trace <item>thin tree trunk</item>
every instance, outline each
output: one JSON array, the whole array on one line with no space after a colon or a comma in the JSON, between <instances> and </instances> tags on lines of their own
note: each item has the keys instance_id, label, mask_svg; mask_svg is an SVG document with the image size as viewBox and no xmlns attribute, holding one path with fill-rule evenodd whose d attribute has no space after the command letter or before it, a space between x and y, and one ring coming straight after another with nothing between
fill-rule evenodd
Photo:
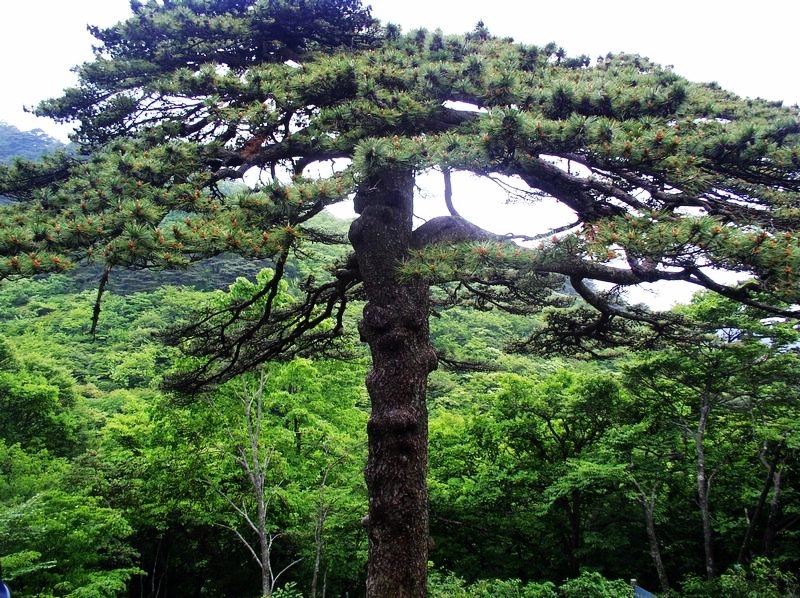
<instances>
[{"instance_id":1,"label":"thin tree trunk","mask_svg":"<svg viewBox=\"0 0 800 598\"><path fill-rule=\"evenodd\" d=\"M312 577L311 590L311 598L317 598L317 588L322 557L323 543L323 539L322 535L326 514L324 506L320 505L318 508L317 518L315 528L315 559Z\"/></svg>"},{"instance_id":2,"label":"thin tree trunk","mask_svg":"<svg viewBox=\"0 0 800 598\"><path fill-rule=\"evenodd\" d=\"M738 554L737 563L744 563L750 560L750 545L754 531L763 510L770 489L773 485L773 481L777 465L781 457L782 445L777 446L772 459L767 463L765 455L767 452L769 444L766 442L761 454L761 460L767 467L767 475L761 492L752 516L749 517L748 526Z\"/></svg>"},{"instance_id":3,"label":"thin tree trunk","mask_svg":"<svg viewBox=\"0 0 800 598\"><path fill-rule=\"evenodd\" d=\"M262 463L261 430L263 419L263 396L265 376L262 371L258 386L248 393L247 389L243 392L242 399L247 429L247 436L249 443L248 452L242 451L240 455L240 465L249 479L253 489L256 500L257 512L256 531L259 544L259 561L261 568L261 596L268 596L272 593L273 577L271 567L271 543L267 529L267 500L265 496L266 484L266 477L271 454L271 450L267 450L267 454Z\"/></svg>"},{"instance_id":4,"label":"thin tree trunk","mask_svg":"<svg viewBox=\"0 0 800 598\"><path fill-rule=\"evenodd\" d=\"M781 510L781 501L780 503L782 474L780 470L776 470L773 476L773 494L770 503L770 508L764 536L764 542L763 553L765 557L770 558L774 547L774 543L778 533L777 527L777 523Z\"/></svg>"},{"instance_id":5,"label":"thin tree trunk","mask_svg":"<svg viewBox=\"0 0 800 598\"><path fill-rule=\"evenodd\" d=\"M580 573L581 561L580 562L579 552L582 545L582 524L581 520L582 500L582 493L578 490L573 490L571 494L571 500L567 501L568 515L570 523L569 548L570 568L573 576L577 577Z\"/></svg>"},{"instance_id":6,"label":"thin tree trunk","mask_svg":"<svg viewBox=\"0 0 800 598\"><path fill-rule=\"evenodd\" d=\"M317 515L314 534L315 540L315 559L314 563L311 587L311 598L316 598L318 585L319 574L321 566L324 546L324 527L331 506L326 501L326 497L327 479L333 468L340 461L338 459L330 464L324 470L320 484L317 507Z\"/></svg>"},{"instance_id":7,"label":"thin tree trunk","mask_svg":"<svg viewBox=\"0 0 800 598\"><path fill-rule=\"evenodd\" d=\"M664 592L668 594L670 589L668 576L661 555L655 525L655 520L654 516L657 492L657 485L654 485L648 495L636 481L635 483L639 492L639 501L643 509L645 519L648 542L650 554L657 572L661 589Z\"/></svg>"},{"instance_id":8,"label":"thin tree trunk","mask_svg":"<svg viewBox=\"0 0 800 598\"><path fill-rule=\"evenodd\" d=\"M704 441L711 405L710 401L704 395L700 413L700 417L695 436L695 441L697 457L697 485L698 499L701 515L706 576L710 581L714 576L714 565L712 539L712 530L710 513L709 494L710 482L707 475L704 447Z\"/></svg>"},{"instance_id":9,"label":"thin tree trunk","mask_svg":"<svg viewBox=\"0 0 800 598\"><path fill-rule=\"evenodd\" d=\"M259 557L261 568L261 596L269 596L272 591L272 578L270 546L271 544L267 530L267 503L264 495L265 489L265 479L266 473L261 467L258 458L261 454L258 450L258 438L250 438L253 445L253 466L251 479L257 499L257 531L259 546Z\"/></svg>"},{"instance_id":10,"label":"thin tree trunk","mask_svg":"<svg viewBox=\"0 0 800 598\"><path fill-rule=\"evenodd\" d=\"M414 178L410 171L386 171L372 180L363 182L355 200L355 210L361 215L351 226L349 236L355 252L368 301L359 328L362 339L371 347L372 367L365 380L373 408L368 424L368 459L365 471L370 509L366 521L369 544L367 595L371 598L418 598L426 595L428 545L427 474L427 428L426 387L428 374L436 367L436 356L429 339L428 323L429 287L423 281L400 281L397 272L398 265L407 255L411 243Z\"/></svg>"}]
</instances>

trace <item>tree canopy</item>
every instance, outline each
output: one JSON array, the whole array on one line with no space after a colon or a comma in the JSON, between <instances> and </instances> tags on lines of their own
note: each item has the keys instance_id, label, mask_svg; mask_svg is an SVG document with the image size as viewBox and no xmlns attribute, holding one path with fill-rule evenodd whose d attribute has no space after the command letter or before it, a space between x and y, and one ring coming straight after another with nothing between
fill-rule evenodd
<instances>
[{"instance_id":1,"label":"tree canopy","mask_svg":"<svg viewBox=\"0 0 800 598\"><path fill-rule=\"evenodd\" d=\"M333 350L342 333L344 309L353 298L368 300L359 332L372 351L373 367L366 381L373 405L368 466L370 559L370 595L423 595L427 530L425 381L438 360L427 333L431 284L445 285L446 301L494 305L519 313L543 311L545 324L518 347L595 355L616 344L653 338L639 329L669 334L669 318L626 304L618 289L644 282L686 281L778 315L796 317L800 260L800 120L798 110L761 100L744 100L713 85L693 83L637 54L610 55L594 64L586 57L572 58L556 45L536 47L493 37L482 23L465 36L379 26L357 0L155 0L133 3L133 17L111 28L92 30L99 43L94 60L79 67L79 86L39 105L39 114L76 124L77 155L59 155L38 163L18 162L0 171L0 192L20 200L0 213L0 277L11 278L61 270L90 260L101 263L107 275L115 268L173 268L224 252L273 260L274 274L249 300L206 310L175 336L200 365L173 385L192 390L223 381L269 359ZM510 180L535 214L539 198L552 197L573 211L575 217L539 239L493 235L461 217L453 206L450 173L462 171ZM277 300L287 258L306 239L336 241L307 223L324 208L352 196L359 217L348 232L354 254L331 273L315 273L307 282L305 300L287 305ZM450 214L413 228L415 175L440 169ZM736 284L720 282L716 269L739 274ZM225 194L225 182L244 181L247 187ZM578 296L564 293L567 280Z\"/></svg>"},{"instance_id":2,"label":"tree canopy","mask_svg":"<svg viewBox=\"0 0 800 598\"><path fill-rule=\"evenodd\" d=\"M575 211L574 225L528 252L513 246L425 251L438 240L475 236L458 225L442 237L441 222L417 232L419 249L406 268L410 275L422 273L434 280L491 278L501 266L521 278L551 272L570 276L584 297L613 317L607 298L590 292L581 281L596 280L625 285L658 280L687 280L744 300L795 301L798 134L797 111L759 100L742 100L712 85L695 85L637 55L612 55L590 67L586 58L570 59L556 45L538 48L494 38L482 26L462 38L420 31L401 37L392 26L379 32L365 11L352 2L251 2L136 3L131 20L95 34L100 42L96 60L79 68L81 85L39 106L40 114L79 123L75 138L92 157L36 167L21 164L4 171L4 189L20 197L48 197L33 219L21 215L18 207L3 226L4 276L58 269L89 257L112 266L165 267L229 249L250 256L278 255L298 238L296 228L315 212L355 191L360 182L393 167L418 172L431 168L515 177L532 201L543 195L555 197ZM256 170L264 175L248 194L232 198L218 194L219 183ZM757 275L757 283L732 288L713 281L708 266ZM337 159L349 162L327 177L309 166ZM310 32L291 27L294 19L322 23ZM178 210L186 216L165 226L165 218Z\"/></svg>"}]
</instances>

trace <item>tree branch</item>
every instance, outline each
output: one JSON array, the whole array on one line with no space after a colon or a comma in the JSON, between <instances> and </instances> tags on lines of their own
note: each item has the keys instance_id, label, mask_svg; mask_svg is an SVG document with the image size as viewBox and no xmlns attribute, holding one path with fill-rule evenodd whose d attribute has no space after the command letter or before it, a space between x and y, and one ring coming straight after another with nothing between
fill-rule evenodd
<instances>
[{"instance_id":1,"label":"tree branch","mask_svg":"<svg viewBox=\"0 0 800 598\"><path fill-rule=\"evenodd\" d=\"M485 230L458 216L442 216L433 218L414 230L412 234L412 247L417 248L424 248L436 244L452 244L473 241L500 241L506 238Z\"/></svg>"},{"instance_id":2,"label":"tree branch","mask_svg":"<svg viewBox=\"0 0 800 598\"><path fill-rule=\"evenodd\" d=\"M641 310L632 311L621 305L615 305L608 301L607 297L594 292L586 285L583 279L577 276L570 276L570 283L576 291L586 302L599 311L608 315L619 317L648 324L657 329L661 328L664 323L648 313Z\"/></svg>"}]
</instances>

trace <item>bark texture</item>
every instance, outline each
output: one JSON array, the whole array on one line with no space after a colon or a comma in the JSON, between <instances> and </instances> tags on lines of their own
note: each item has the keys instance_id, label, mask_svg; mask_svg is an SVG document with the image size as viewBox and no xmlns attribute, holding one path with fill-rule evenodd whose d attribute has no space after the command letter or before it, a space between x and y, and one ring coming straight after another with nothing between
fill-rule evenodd
<instances>
[{"instance_id":1,"label":"bark texture","mask_svg":"<svg viewBox=\"0 0 800 598\"><path fill-rule=\"evenodd\" d=\"M371 598L421 597L426 595L428 549L427 470L427 412L425 400L428 373L436 367L436 355L430 343L428 330L429 288L423 281L399 281L396 267L406 256L411 243L414 178L410 171L387 171L376 179L363 183L355 199L355 210L361 215L351 226L350 235L368 300L360 326L361 339L371 347L372 367L365 382L373 406L368 424L369 453L365 473L369 499L369 513L366 522L369 540L367 595Z\"/></svg>"}]
</instances>

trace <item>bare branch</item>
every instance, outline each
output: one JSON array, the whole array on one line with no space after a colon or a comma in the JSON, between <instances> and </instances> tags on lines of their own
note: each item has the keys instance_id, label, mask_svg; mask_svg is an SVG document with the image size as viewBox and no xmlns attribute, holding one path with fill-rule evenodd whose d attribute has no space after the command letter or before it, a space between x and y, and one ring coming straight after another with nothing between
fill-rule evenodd
<instances>
[{"instance_id":1,"label":"bare branch","mask_svg":"<svg viewBox=\"0 0 800 598\"><path fill-rule=\"evenodd\" d=\"M451 172L449 168L445 167L442 170L444 181L444 196L445 204L451 216L457 219L463 219L455 209L452 198L452 189Z\"/></svg>"},{"instance_id":2,"label":"bare branch","mask_svg":"<svg viewBox=\"0 0 800 598\"><path fill-rule=\"evenodd\" d=\"M259 566L260 567L262 565L261 560L256 551L237 529L231 526L225 524L217 523L213 524L232 532L233 532L246 548L251 555Z\"/></svg>"}]
</instances>

